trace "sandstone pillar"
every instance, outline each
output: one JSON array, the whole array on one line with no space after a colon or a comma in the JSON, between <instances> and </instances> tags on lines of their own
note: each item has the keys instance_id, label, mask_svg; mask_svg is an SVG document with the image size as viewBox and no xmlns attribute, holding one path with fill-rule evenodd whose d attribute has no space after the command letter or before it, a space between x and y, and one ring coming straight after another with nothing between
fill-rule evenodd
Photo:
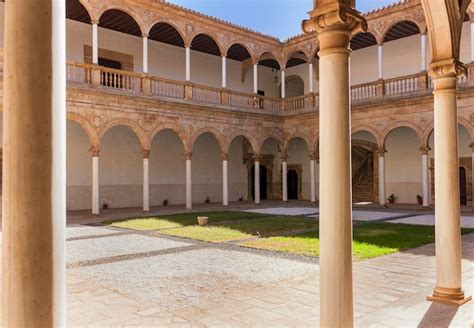
<instances>
[{"instance_id":1,"label":"sandstone pillar","mask_svg":"<svg viewBox=\"0 0 474 328\"><path fill-rule=\"evenodd\" d=\"M282 200L285 202L289 201L288 200L288 194L287 175L287 161L288 157L286 155L282 155L281 160L282 158Z\"/></svg>"},{"instance_id":2,"label":"sandstone pillar","mask_svg":"<svg viewBox=\"0 0 474 328\"><path fill-rule=\"evenodd\" d=\"M186 189L186 209L192 209L192 171L191 162L192 154L191 152L187 152L185 153L186 167L186 185L185 183Z\"/></svg>"},{"instance_id":3,"label":"sandstone pillar","mask_svg":"<svg viewBox=\"0 0 474 328\"><path fill-rule=\"evenodd\" d=\"M93 21L92 24L92 63L97 65L98 63L98 56L99 58L98 51L98 23L97 21Z\"/></svg>"},{"instance_id":4,"label":"sandstone pillar","mask_svg":"<svg viewBox=\"0 0 474 328\"><path fill-rule=\"evenodd\" d=\"M423 206L424 208L428 208L430 207L430 203L429 182L429 148L427 147L423 147L420 149L422 153L422 164L423 196Z\"/></svg>"},{"instance_id":5,"label":"sandstone pillar","mask_svg":"<svg viewBox=\"0 0 474 328\"><path fill-rule=\"evenodd\" d=\"M148 73L148 35L145 34L141 37L143 37L143 73Z\"/></svg>"},{"instance_id":6,"label":"sandstone pillar","mask_svg":"<svg viewBox=\"0 0 474 328\"><path fill-rule=\"evenodd\" d=\"M100 214L99 191L99 157L100 149L96 148L92 148L91 147L90 152L92 156L92 213L93 217L98 217Z\"/></svg>"},{"instance_id":7,"label":"sandstone pillar","mask_svg":"<svg viewBox=\"0 0 474 328\"><path fill-rule=\"evenodd\" d=\"M470 24L470 37L471 55L471 62L474 62L474 21L471 21Z\"/></svg>"},{"instance_id":8,"label":"sandstone pillar","mask_svg":"<svg viewBox=\"0 0 474 328\"><path fill-rule=\"evenodd\" d=\"M459 179L457 101L457 76L466 69L457 62L439 63L430 64L430 74L434 79L434 105L435 183L435 225L436 247L436 285L432 296L427 296L428 300L460 305L471 299L465 296L462 287L461 248Z\"/></svg>"},{"instance_id":9,"label":"sandstone pillar","mask_svg":"<svg viewBox=\"0 0 474 328\"><path fill-rule=\"evenodd\" d=\"M222 56L222 88L226 88L227 86L227 61L226 56Z\"/></svg>"},{"instance_id":10,"label":"sandstone pillar","mask_svg":"<svg viewBox=\"0 0 474 328\"><path fill-rule=\"evenodd\" d=\"M366 26L364 18L353 9L354 2L315 0L316 9L310 13L312 20L303 22L305 32L317 31L320 44L319 60L320 72L320 141L319 145L320 165L320 290L320 327L349 327L353 325L352 257L351 158L349 66L349 42L352 32L365 30Z\"/></svg>"},{"instance_id":11,"label":"sandstone pillar","mask_svg":"<svg viewBox=\"0 0 474 328\"><path fill-rule=\"evenodd\" d=\"M142 150L143 162L143 212L145 212L146 213L150 211L150 204L149 183L149 162L150 150Z\"/></svg>"},{"instance_id":12,"label":"sandstone pillar","mask_svg":"<svg viewBox=\"0 0 474 328\"><path fill-rule=\"evenodd\" d=\"M254 198L255 204L260 204L260 155L256 154L254 156Z\"/></svg>"},{"instance_id":13,"label":"sandstone pillar","mask_svg":"<svg viewBox=\"0 0 474 328\"><path fill-rule=\"evenodd\" d=\"M472 177L471 188L471 192L472 206L474 210L474 143L471 143L470 147L472 150L472 158L471 171Z\"/></svg>"},{"instance_id":14,"label":"sandstone pillar","mask_svg":"<svg viewBox=\"0 0 474 328\"><path fill-rule=\"evenodd\" d=\"M227 153L223 153L222 155L223 175L223 206L227 206L229 205L228 196L228 155Z\"/></svg>"},{"instance_id":15,"label":"sandstone pillar","mask_svg":"<svg viewBox=\"0 0 474 328\"><path fill-rule=\"evenodd\" d=\"M185 49L185 78L187 82L191 81L191 50L189 46L186 46Z\"/></svg>"},{"instance_id":16,"label":"sandstone pillar","mask_svg":"<svg viewBox=\"0 0 474 328\"><path fill-rule=\"evenodd\" d=\"M35 0L31 1L7 1L5 5L4 101L3 178L3 214L2 221L3 234L3 285L2 289L3 327L55 327L66 326L66 273L65 252L66 194L66 110L65 1L51 0Z\"/></svg>"},{"instance_id":17,"label":"sandstone pillar","mask_svg":"<svg viewBox=\"0 0 474 328\"><path fill-rule=\"evenodd\" d=\"M377 152L378 156L378 160L379 188L379 204L383 206L387 205L386 204L386 191L385 170L385 149L379 149Z\"/></svg>"}]
</instances>

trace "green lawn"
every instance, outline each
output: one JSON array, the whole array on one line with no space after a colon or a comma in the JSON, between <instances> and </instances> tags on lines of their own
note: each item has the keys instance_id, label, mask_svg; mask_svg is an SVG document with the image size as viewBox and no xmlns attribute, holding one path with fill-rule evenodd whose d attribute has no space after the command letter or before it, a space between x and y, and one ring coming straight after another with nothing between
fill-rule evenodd
<instances>
[{"instance_id":1,"label":"green lawn","mask_svg":"<svg viewBox=\"0 0 474 328\"><path fill-rule=\"evenodd\" d=\"M370 223L368 224L356 225L353 230L354 235L353 248L353 253L356 258L361 259L367 259L389 254L417 247L434 242L434 227L412 225L384 223ZM311 256L319 256L319 232L315 231L289 237L274 237L266 238L245 242L241 244L242 246L265 249ZM474 232L474 229L462 229L463 234Z\"/></svg>"}]
</instances>

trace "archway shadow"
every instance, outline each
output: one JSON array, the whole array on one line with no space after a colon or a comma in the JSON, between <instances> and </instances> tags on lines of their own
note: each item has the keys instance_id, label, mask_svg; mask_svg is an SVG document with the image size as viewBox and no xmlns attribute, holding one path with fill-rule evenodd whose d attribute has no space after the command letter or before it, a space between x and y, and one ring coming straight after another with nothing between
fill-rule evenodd
<instances>
[{"instance_id":1,"label":"archway shadow","mask_svg":"<svg viewBox=\"0 0 474 328\"><path fill-rule=\"evenodd\" d=\"M458 307L450 305L438 303L432 303L424 315L417 327L419 328L430 327L449 327L458 310Z\"/></svg>"}]
</instances>

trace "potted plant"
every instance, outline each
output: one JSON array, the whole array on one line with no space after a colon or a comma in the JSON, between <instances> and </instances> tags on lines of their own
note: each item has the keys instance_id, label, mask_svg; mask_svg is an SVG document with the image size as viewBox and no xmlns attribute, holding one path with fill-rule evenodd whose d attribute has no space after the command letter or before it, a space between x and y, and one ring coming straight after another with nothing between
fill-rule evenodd
<instances>
[{"instance_id":1,"label":"potted plant","mask_svg":"<svg viewBox=\"0 0 474 328\"><path fill-rule=\"evenodd\" d=\"M418 205L422 205L423 203L423 197L420 195L418 195L416 196Z\"/></svg>"},{"instance_id":2,"label":"potted plant","mask_svg":"<svg viewBox=\"0 0 474 328\"><path fill-rule=\"evenodd\" d=\"M103 202L103 208L104 210L109 208L109 205L105 202Z\"/></svg>"},{"instance_id":3,"label":"potted plant","mask_svg":"<svg viewBox=\"0 0 474 328\"><path fill-rule=\"evenodd\" d=\"M391 194L387 199L390 204L393 204L394 203L396 198L394 194Z\"/></svg>"},{"instance_id":4,"label":"potted plant","mask_svg":"<svg viewBox=\"0 0 474 328\"><path fill-rule=\"evenodd\" d=\"M210 203L210 199L208 196L205 200L205 203L208 204Z\"/></svg>"},{"instance_id":5,"label":"potted plant","mask_svg":"<svg viewBox=\"0 0 474 328\"><path fill-rule=\"evenodd\" d=\"M242 195L238 200L239 202L243 202L244 197Z\"/></svg>"},{"instance_id":6,"label":"potted plant","mask_svg":"<svg viewBox=\"0 0 474 328\"><path fill-rule=\"evenodd\" d=\"M208 223L209 218L207 217L206 217L201 216L197 217L197 219L199 226L206 226Z\"/></svg>"},{"instance_id":7,"label":"potted plant","mask_svg":"<svg viewBox=\"0 0 474 328\"><path fill-rule=\"evenodd\" d=\"M163 205L164 206L168 206L169 201L166 199L165 200L164 199L162 203Z\"/></svg>"}]
</instances>

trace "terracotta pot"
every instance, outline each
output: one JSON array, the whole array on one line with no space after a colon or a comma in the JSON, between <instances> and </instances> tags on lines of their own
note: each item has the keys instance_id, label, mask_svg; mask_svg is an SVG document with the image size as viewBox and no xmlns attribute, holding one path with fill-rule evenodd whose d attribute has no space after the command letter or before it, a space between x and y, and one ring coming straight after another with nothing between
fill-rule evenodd
<instances>
[{"instance_id":1,"label":"terracotta pot","mask_svg":"<svg viewBox=\"0 0 474 328\"><path fill-rule=\"evenodd\" d=\"M206 226L208 223L209 218L207 217L197 217L198 224L201 226Z\"/></svg>"}]
</instances>

